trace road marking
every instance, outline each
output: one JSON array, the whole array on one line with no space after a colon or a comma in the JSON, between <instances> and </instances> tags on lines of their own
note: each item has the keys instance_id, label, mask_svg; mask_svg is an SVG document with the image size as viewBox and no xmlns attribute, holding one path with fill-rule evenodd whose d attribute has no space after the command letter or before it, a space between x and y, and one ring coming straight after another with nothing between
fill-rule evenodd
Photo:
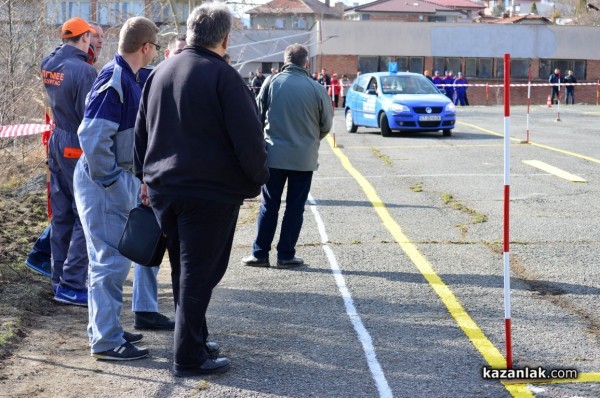
<instances>
[{"instance_id":1,"label":"road marking","mask_svg":"<svg viewBox=\"0 0 600 398\"><path fill-rule=\"evenodd\" d=\"M573 182L587 182L586 180L576 175L570 173L558 168L545 163L538 160L523 160L523 163L544 171L563 179Z\"/></svg>"},{"instance_id":2,"label":"road marking","mask_svg":"<svg viewBox=\"0 0 600 398\"><path fill-rule=\"evenodd\" d=\"M414 244L407 237L391 215L373 187L352 164L347 156L343 154L339 148L334 148L332 137L326 137L333 152L340 160L343 166L355 179L366 195L385 226L405 253L428 282L431 287L437 294L461 329L492 368L506 368L506 360L500 352L491 342L470 316L450 289L435 272L428 261ZM503 385L513 397L534 397L525 384Z\"/></svg>"},{"instance_id":3,"label":"road marking","mask_svg":"<svg viewBox=\"0 0 600 398\"><path fill-rule=\"evenodd\" d=\"M600 164L600 159L595 158L570 151L550 146L529 141L528 144L534 146L561 153ZM456 122L459 124L465 125L488 133L492 135L501 136L503 137L503 134L490 130L483 128L479 126L463 122ZM521 143L521 140L511 137L510 139L517 142Z\"/></svg>"},{"instance_id":4,"label":"road marking","mask_svg":"<svg viewBox=\"0 0 600 398\"><path fill-rule=\"evenodd\" d=\"M393 395L382 369L377 359L372 339L364 325L354 305L352 297L347 286L343 275L333 251L327 243L329 241L324 224L316 206L317 204L313 197L309 194L308 200L315 219L317 223L318 230L321 237L321 241L323 249L329 261L332 272L337 286L342 296L347 313L358 336L367 360L368 366L379 392L379 396L383 398L392 398Z\"/></svg>"},{"instance_id":5,"label":"road marking","mask_svg":"<svg viewBox=\"0 0 600 398\"><path fill-rule=\"evenodd\" d=\"M353 146L349 147L345 146L342 148L348 150L352 150L377 149L403 149L426 148L447 148L470 147L502 147L504 144L454 144L444 141L439 144L435 145L412 145L390 146Z\"/></svg>"}]
</instances>

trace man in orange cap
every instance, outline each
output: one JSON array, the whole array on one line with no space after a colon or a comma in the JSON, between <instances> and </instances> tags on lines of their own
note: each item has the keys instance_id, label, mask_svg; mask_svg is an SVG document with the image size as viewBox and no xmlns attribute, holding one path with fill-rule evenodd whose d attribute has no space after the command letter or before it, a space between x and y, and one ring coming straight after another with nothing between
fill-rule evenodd
<instances>
[{"instance_id":1,"label":"man in orange cap","mask_svg":"<svg viewBox=\"0 0 600 398\"><path fill-rule=\"evenodd\" d=\"M41 66L42 77L51 107L55 123L55 127L49 143L49 153L48 164L50 171L51 203L53 215L51 222L52 282L55 300L66 304L87 306L87 279L88 259L84 235L74 199L73 182L73 173L81 152L77 131L84 115L85 99L92 86L97 74L96 70L87 63L91 34L96 32L84 19L77 17L68 20L61 26L61 37L64 43L43 59Z\"/></svg>"}]
</instances>

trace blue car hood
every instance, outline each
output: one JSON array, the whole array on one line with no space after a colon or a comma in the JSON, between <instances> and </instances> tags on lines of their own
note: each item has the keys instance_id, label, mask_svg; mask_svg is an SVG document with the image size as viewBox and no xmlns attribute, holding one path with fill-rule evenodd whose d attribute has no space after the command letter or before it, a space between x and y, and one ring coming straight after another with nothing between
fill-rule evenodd
<instances>
[{"instance_id":1,"label":"blue car hood","mask_svg":"<svg viewBox=\"0 0 600 398\"><path fill-rule=\"evenodd\" d=\"M441 94L396 94L394 95L385 95L386 98L396 103L401 103L405 105L414 106L436 105L440 106L444 106L451 102L445 95Z\"/></svg>"}]
</instances>

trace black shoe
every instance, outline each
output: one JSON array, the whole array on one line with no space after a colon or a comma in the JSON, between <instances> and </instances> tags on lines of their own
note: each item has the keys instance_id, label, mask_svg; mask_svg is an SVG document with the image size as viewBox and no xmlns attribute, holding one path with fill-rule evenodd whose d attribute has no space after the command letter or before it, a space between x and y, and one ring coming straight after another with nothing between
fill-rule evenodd
<instances>
[{"instance_id":1,"label":"black shoe","mask_svg":"<svg viewBox=\"0 0 600 398\"><path fill-rule=\"evenodd\" d=\"M263 259L256 258L254 255L249 255L244 257L243 257L241 261L243 265L255 267L269 267L269 258Z\"/></svg>"},{"instance_id":2,"label":"black shoe","mask_svg":"<svg viewBox=\"0 0 600 398\"><path fill-rule=\"evenodd\" d=\"M134 312L134 328L138 330L174 330L175 326L175 322L164 315L157 312Z\"/></svg>"},{"instance_id":3,"label":"black shoe","mask_svg":"<svg viewBox=\"0 0 600 398\"><path fill-rule=\"evenodd\" d=\"M126 342L124 344L107 351L96 353L92 353L91 355L96 358L100 360L126 361L131 360L141 359L146 357L149 353L149 349L141 349L137 347L130 343Z\"/></svg>"},{"instance_id":4,"label":"black shoe","mask_svg":"<svg viewBox=\"0 0 600 398\"><path fill-rule=\"evenodd\" d=\"M209 358L213 359L217 359L220 352L220 347L217 343L213 342L206 342L205 347L206 350L209 356Z\"/></svg>"},{"instance_id":5,"label":"black shoe","mask_svg":"<svg viewBox=\"0 0 600 398\"><path fill-rule=\"evenodd\" d=\"M278 258L277 264L277 268L281 268L284 269L288 268L297 267L304 265L304 261L302 258L296 257L291 258L293 259L287 260L279 260Z\"/></svg>"},{"instance_id":6,"label":"black shoe","mask_svg":"<svg viewBox=\"0 0 600 398\"><path fill-rule=\"evenodd\" d=\"M202 375L208 375L213 374L224 373L228 371L230 367L230 360L224 357L214 359L208 359L200 366L192 368L182 369L177 369L176 364L173 369L174 375L178 377L188 377Z\"/></svg>"},{"instance_id":7,"label":"black shoe","mask_svg":"<svg viewBox=\"0 0 600 398\"><path fill-rule=\"evenodd\" d=\"M133 344L139 343L143 338L143 334L139 333L139 334L132 333L125 331L124 330L123 337L126 341L127 342Z\"/></svg>"}]
</instances>

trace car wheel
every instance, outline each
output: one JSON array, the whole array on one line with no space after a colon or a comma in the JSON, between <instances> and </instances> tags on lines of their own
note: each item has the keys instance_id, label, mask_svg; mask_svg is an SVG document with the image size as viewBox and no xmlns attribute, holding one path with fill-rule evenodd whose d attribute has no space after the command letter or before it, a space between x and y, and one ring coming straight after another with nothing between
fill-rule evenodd
<instances>
[{"instance_id":1,"label":"car wheel","mask_svg":"<svg viewBox=\"0 0 600 398\"><path fill-rule=\"evenodd\" d=\"M385 112L380 113L379 122L382 137L387 137L391 136L392 132L392 131L389 126L388 120L386 115Z\"/></svg>"},{"instance_id":2,"label":"car wheel","mask_svg":"<svg viewBox=\"0 0 600 398\"><path fill-rule=\"evenodd\" d=\"M355 133L357 130L358 126L357 126L353 123L352 114L351 110L349 108L346 112L345 117L346 130L350 133Z\"/></svg>"},{"instance_id":3,"label":"car wheel","mask_svg":"<svg viewBox=\"0 0 600 398\"><path fill-rule=\"evenodd\" d=\"M444 129L443 132L443 136L451 136L452 134L452 130L450 129Z\"/></svg>"}]
</instances>

